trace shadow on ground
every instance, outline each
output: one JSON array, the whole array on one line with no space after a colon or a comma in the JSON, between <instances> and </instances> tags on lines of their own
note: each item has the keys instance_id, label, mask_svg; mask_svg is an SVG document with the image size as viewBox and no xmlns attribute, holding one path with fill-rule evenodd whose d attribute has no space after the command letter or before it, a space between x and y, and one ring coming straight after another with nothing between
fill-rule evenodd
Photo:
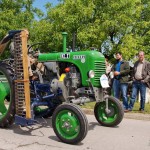
<instances>
[{"instance_id":1,"label":"shadow on ground","mask_svg":"<svg viewBox=\"0 0 150 150\"><path fill-rule=\"evenodd\" d=\"M40 129L44 127L45 128L52 128L52 119L50 118L46 119L40 118L35 119L39 122L38 123L34 125L30 126L22 126L14 124L9 128L6 130L13 130L14 133L28 136L37 136L37 135L32 134L33 131ZM39 134L38 136L43 136L43 134L41 131L41 135Z\"/></svg>"}]
</instances>

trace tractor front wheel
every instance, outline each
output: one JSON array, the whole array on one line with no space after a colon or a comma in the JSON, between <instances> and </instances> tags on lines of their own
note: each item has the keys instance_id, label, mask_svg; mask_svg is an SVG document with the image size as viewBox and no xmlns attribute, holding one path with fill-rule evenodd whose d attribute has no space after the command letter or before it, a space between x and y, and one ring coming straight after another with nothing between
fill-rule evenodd
<instances>
[{"instance_id":1,"label":"tractor front wheel","mask_svg":"<svg viewBox=\"0 0 150 150\"><path fill-rule=\"evenodd\" d=\"M111 127L118 125L122 120L124 115L124 113L122 105L119 101L119 100L111 96L109 96L108 98L107 96L108 102L108 111L106 108L106 101L96 103L95 106L94 110L94 114L96 119L100 124L104 126Z\"/></svg>"},{"instance_id":2,"label":"tractor front wheel","mask_svg":"<svg viewBox=\"0 0 150 150\"><path fill-rule=\"evenodd\" d=\"M54 131L59 139L64 142L70 144L74 144L78 143L84 139L87 134L88 130L88 123L87 119L85 115L78 106L77 106L73 104L62 104L58 106L54 112L52 118L52 124Z\"/></svg>"}]
</instances>

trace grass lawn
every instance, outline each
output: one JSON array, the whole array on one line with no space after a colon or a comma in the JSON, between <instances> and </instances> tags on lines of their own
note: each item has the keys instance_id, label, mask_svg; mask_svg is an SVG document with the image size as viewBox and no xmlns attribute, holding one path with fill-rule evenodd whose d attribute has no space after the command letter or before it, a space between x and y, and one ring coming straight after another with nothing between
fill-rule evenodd
<instances>
[{"instance_id":1,"label":"grass lawn","mask_svg":"<svg viewBox=\"0 0 150 150\"><path fill-rule=\"evenodd\" d=\"M86 103L80 107L83 107L81 108L93 109L95 105L95 102L89 102L91 103ZM135 102L133 110L131 113L139 113L140 102L139 104L139 102ZM142 113L149 114L150 114L150 103L146 103L145 106L145 112Z\"/></svg>"}]
</instances>

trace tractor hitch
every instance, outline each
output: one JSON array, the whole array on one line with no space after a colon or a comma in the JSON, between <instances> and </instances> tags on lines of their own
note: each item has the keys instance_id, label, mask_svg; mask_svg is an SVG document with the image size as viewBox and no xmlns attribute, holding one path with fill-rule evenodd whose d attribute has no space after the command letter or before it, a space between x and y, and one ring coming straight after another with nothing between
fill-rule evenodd
<instances>
[{"instance_id":1,"label":"tractor hitch","mask_svg":"<svg viewBox=\"0 0 150 150\"><path fill-rule=\"evenodd\" d=\"M17 115L15 115L15 124L18 125L25 126L29 126L37 124L38 124L40 123L36 120L32 119L28 119L24 117Z\"/></svg>"}]
</instances>

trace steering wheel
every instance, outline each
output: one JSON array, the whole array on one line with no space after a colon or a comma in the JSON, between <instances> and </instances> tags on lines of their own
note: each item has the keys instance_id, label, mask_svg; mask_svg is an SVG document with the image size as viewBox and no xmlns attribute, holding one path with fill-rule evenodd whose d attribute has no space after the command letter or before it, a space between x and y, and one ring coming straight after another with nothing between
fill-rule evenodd
<instances>
[{"instance_id":1,"label":"steering wheel","mask_svg":"<svg viewBox=\"0 0 150 150\"><path fill-rule=\"evenodd\" d=\"M33 44L28 47L28 53L30 53L31 48L36 45L43 44L43 42L41 42Z\"/></svg>"}]
</instances>

